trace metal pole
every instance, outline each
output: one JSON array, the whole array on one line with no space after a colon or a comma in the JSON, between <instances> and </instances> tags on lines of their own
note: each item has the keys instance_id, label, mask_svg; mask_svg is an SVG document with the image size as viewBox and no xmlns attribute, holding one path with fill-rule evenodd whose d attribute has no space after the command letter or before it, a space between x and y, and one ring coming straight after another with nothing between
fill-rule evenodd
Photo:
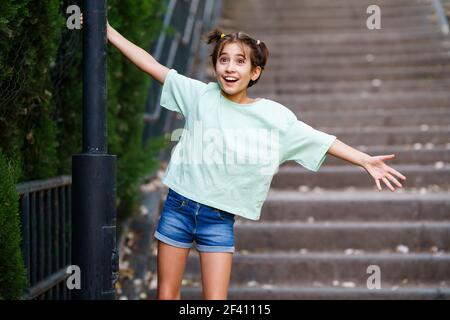
<instances>
[{"instance_id":1,"label":"metal pole","mask_svg":"<svg viewBox=\"0 0 450 320\"><path fill-rule=\"evenodd\" d=\"M439 27L442 33L442 34L447 35L449 34L449 25L445 11L441 0L433 0L433 5L438 19Z\"/></svg>"},{"instance_id":2,"label":"metal pole","mask_svg":"<svg viewBox=\"0 0 450 320\"><path fill-rule=\"evenodd\" d=\"M73 299L115 299L114 285L118 275L118 257L116 243L116 208L115 204L116 190L116 156L107 154L106 95L106 47L107 43L106 30L106 0L83 0L83 14L84 18L83 29L83 147L82 154L72 156L72 214L73 218L72 231L72 264L79 266L81 273L81 289L73 289L72 294Z\"/></svg>"}]
</instances>

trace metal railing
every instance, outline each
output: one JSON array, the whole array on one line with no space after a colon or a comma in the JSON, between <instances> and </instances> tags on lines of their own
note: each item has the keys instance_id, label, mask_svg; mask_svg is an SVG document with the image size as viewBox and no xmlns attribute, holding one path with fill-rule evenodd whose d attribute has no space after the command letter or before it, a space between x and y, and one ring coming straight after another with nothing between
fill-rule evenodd
<instances>
[{"instance_id":1,"label":"metal railing","mask_svg":"<svg viewBox=\"0 0 450 320\"><path fill-rule=\"evenodd\" d=\"M29 287L24 299L70 299L70 291L66 286L65 280L68 275L66 270L71 260L71 176L61 176L53 179L31 181L17 184L16 189L20 196L20 206L22 233L22 253L28 277Z\"/></svg>"},{"instance_id":2,"label":"metal railing","mask_svg":"<svg viewBox=\"0 0 450 320\"><path fill-rule=\"evenodd\" d=\"M437 18L440 30L444 35L448 35L449 33L449 25L448 21L443 4L441 0L432 0L433 6L436 13Z\"/></svg>"}]
</instances>

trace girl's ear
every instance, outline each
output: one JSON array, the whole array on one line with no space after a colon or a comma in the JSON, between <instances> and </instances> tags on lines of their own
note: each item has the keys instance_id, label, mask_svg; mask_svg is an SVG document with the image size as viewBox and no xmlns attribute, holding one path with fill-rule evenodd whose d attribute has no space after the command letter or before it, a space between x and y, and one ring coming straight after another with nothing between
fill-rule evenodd
<instances>
[{"instance_id":1,"label":"girl's ear","mask_svg":"<svg viewBox=\"0 0 450 320\"><path fill-rule=\"evenodd\" d=\"M260 75L262 70L260 66L258 66L253 70L252 74L253 73L251 77L252 80L254 81L258 79Z\"/></svg>"}]
</instances>

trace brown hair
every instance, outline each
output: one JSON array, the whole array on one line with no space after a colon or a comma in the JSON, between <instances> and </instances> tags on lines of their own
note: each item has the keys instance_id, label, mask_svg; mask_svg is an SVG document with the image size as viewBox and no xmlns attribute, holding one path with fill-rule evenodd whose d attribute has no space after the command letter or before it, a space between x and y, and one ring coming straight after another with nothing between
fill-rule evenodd
<instances>
[{"instance_id":1,"label":"brown hair","mask_svg":"<svg viewBox=\"0 0 450 320\"><path fill-rule=\"evenodd\" d=\"M226 34L221 38L222 32L216 28L212 31L207 34L205 41L209 44L214 41L216 42L213 51L210 55L212 59L213 66L215 69L217 59L221 54L225 44L235 42L247 45L250 49L250 58L252 67L252 71L258 66L262 67L261 74L264 69L267 62L269 56L269 52L267 47L263 41L259 40L259 45L256 39L251 38L247 33L241 32L237 32ZM250 80L248 87L252 86L258 81L262 74L254 81ZM244 54L245 56L245 50L243 50Z\"/></svg>"}]
</instances>

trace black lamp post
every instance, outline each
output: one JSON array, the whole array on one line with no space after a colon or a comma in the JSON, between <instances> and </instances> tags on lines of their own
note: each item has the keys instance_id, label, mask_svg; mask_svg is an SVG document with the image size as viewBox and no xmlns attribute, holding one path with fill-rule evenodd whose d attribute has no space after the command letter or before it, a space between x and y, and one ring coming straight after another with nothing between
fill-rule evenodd
<instances>
[{"instance_id":1,"label":"black lamp post","mask_svg":"<svg viewBox=\"0 0 450 320\"><path fill-rule=\"evenodd\" d=\"M82 154L72 155L72 264L80 267L81 273L81 289L72 289L72 299L115 299L114 284L117 278L118 266L118 254L116 246L116 156L107 154L106 91L106 47L107 43L106 30L106 0L83 0L83 143Z\"/></svg>"}]
</instances>

